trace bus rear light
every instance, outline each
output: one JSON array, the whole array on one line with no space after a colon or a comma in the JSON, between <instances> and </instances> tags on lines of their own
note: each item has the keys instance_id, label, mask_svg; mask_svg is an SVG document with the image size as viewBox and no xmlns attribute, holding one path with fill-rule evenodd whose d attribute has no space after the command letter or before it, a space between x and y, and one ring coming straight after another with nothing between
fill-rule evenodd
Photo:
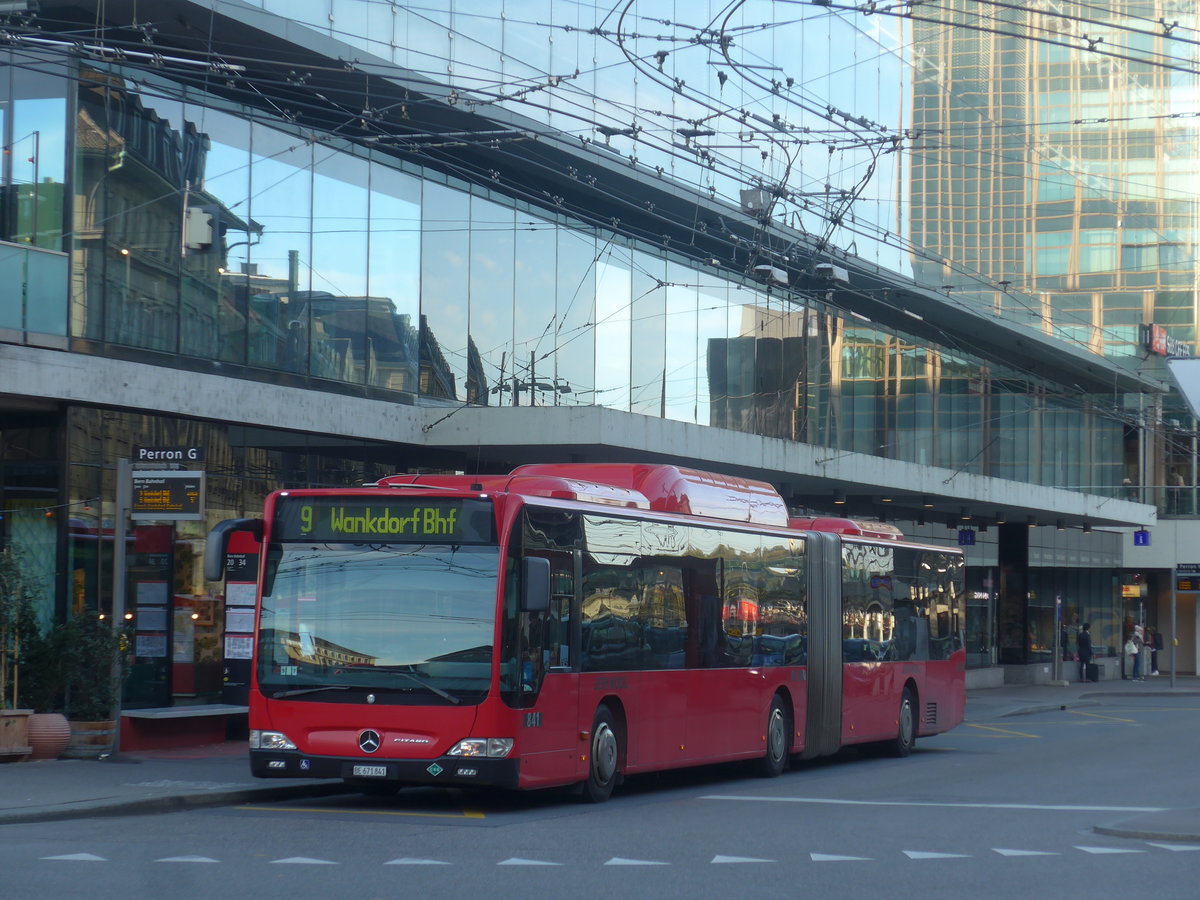
<instances>
[{"instance_id":1,"label":"bus rear light","mask_svg":"<svg viewBox=\"0 0 1200 900\"><path fill-rule=\"evenodd\" d=\"M249 735L249 749L278 750L294 750L298 747L283 733L268 731L250 730Z\"/></svg>"},{"instance_id":2,"label":"bus rear light","mask_svg":"<svg viewBox=\"0 0 1200 900\"><path fill-rule=\"evenodd\" d=\"M448 751L448 756L467 757L483 757L500 758L508 756L512 751L514 740L510 738L474 738L461 740Z\"/></svg>"}]
</instances>

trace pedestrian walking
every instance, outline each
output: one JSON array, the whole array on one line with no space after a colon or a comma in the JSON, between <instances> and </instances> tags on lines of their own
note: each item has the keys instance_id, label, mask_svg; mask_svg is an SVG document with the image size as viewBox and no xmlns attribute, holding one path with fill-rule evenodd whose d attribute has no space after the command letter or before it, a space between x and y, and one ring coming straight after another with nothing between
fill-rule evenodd
<instances>
[{"instance_id":1,"label":"pedestrian walking","mask_svg":"<svg viewBox=\"0 0 1200 900\"><path fill-rule=\"evenodd\" d=\"M1158 657L1159 651L1165 648L1163 636L1159 630L1151 629L1152 636L1150 641L1151 651L1151 669L1152 675L1159 676Z\"/></svg>"},{"instance_id":2,"label":"pedestrian walking","mask_svg":"<svg viewBox=\"0 0 1200 900\"><path fill-rule=\"evenodd\" d=\"M1093 658L1093 650L1090 632L1090 623L1085 622L1080 627L1077 637L1077 653L1080 665L1080 681L1094 680L1088 678L1088 668Z\"/></svg>"}]
</instances>

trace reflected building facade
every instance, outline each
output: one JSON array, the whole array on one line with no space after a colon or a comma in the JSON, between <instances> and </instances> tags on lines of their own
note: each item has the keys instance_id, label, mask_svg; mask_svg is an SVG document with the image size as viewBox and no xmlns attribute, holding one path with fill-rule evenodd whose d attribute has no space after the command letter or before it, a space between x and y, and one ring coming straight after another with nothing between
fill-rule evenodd
<instances>
[{"instance_id":1,"label":"reflected building facade","mask_svg":"<svg viewBox=\"0 0 1200 900\"><path fill-rule=\"evenodd\" d=\"M39 602L45 620L112 611L117 464L141 447L203 447L208 502L200 521L135 522L127 608L140 635L141 678L126 700L146 707L238 696L220 585L204 582L199 565L208 528L223 519L257 514L273 488L359 484L399 471L478 471L549 459L600 460L665 457L774 482L799 512L836 513L834 491L858 486L862 514L883 514L865 504L906 479L914 534L932 542L956 537L959 506L986 498L993 525L1010 493L1030 508L1064 497L1077 523L1150 515L1121 494L1132 427L1104 392L1113 384L1151 388L1101 357L1079 358L1048 335L1036 337L1047 367L1034 371L1013 357L1004 332L987 344L975 329L912 311L939 302L909 280L842 254L854 286L833 285L814 271L830 248L589 141L464 102L447 85L374 57L349 66L356 47L318 31L287 41L283 20L250 4L227 3L220 17L200 4L188 6L213 24L200 68L190 38L162 24L156 38L171 62L77 49L71 34L8 46L0 78L5 146L36 149L5 157L0 269L16 289L0 297L1 544L20 547L44 585ZM974 666L994 665L997 547L983 537L970 615ZM42 29L55 32L83 8L105 16L96 4L40 3ZM618 423L622 436L582 440L568 429L580 421ZM223 61L250 34L264 47L259 61ZM1118 558L1115 540L1099 536L1083 554L1094 562ZM764 282L759 271L767 258L786 266L786 287ZM922 493L939 493L939 532L924 520ZM337 10L371 16L395 6L345 0ZM1074 552L1050 537L1036 546L1052 556ZM924 470L937 470L936 492L917 483ZM840 459L857 466L838 475L825 466ZM562 408L600 418L555 418ZM219 614L191 616L212 601Z\"/></svg>"},{"instance_id":2,"label":"reflected building facade","mask_svg":"<svg viewBox=\"0 0 1200 900\"><path fill-rule=\"evenodd\" d=\"M912 264L920 281L945 285L955 296L1010 321L1084 346L1128 368L1165 376L1166 356L1193 356L1197 350L1197 253L1200 248L1200 197L1195 190L1200 141L1193 105L1200 80L1191 64L1179 64L1180 35L1198 27L1195 5L1167 0L1124 0L1089 5L1054 4L988 9L987 27L980 28L980 8L967 0L953 0L940 16L911 22L911 128L922 137L913 153L909 185ZM1146 572L1134 557L1121 569L1105 571L1035 555L1029 571L998 580L1001 660L1028 658L1030 648L1051 644L1056 601L1063 602L1068 647L1086 614L1069 609L1087 595L1114 596L1113 610L1104 612L1103 643L1124 642L1134 623L1144 624L1169 606L1175 589L1171 571ZM1110 457L1099 466L1075 466L1053 450L1055 474L1081 486L1098 471L1120 476L1128 494L1155 504L1166 517L1193 516L1198 508L1197 424L1177 393L1157 398L1113 393L1125 440L1112 436ZM1062 410L1060 425L1078 439L1089 440L1072 410ZM1193 643L1194 600L1183 594L1186 643Z\"/></svg>"}]
</instances>

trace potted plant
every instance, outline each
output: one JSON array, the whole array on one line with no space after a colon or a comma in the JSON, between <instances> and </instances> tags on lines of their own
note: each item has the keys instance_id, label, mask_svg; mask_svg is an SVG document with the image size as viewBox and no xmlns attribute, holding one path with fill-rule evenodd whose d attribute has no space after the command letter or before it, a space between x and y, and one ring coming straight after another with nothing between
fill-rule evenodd
<instances>
[{"instance_id":1,"label":"potted plant","mask_svg":"<svg viewBox=\"0 0 1200 900\"><path fill-rule=\"evenodd\" d=\"M61 642L66 714L70 722L71 736L65 755L74 758L95 758L112 752L115 733L114 711L116 706L121 640L108 621L93 614L82 614L71 618L61 629L57 629Z\"/></svg>"},{"instance_id":2,"label":"potted plant","mask_svg":"<svg viewBox=\"0 0 1200 900\"><path fill-rule=\"evenodd\" d=\"M31 629L36 630L31 594L15 554L7 548L0 552L0 761L22 759L31 752L28 740L28 720L33 710L18 708L23 636Z\"/></svg>"}]
</instances>

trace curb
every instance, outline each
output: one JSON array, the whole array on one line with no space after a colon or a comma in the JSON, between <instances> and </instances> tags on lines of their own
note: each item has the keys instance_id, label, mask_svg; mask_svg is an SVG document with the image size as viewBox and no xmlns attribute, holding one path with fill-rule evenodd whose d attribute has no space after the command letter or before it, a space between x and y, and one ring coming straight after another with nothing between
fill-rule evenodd
<instances>
[{"instance_id":1,"label":"curb","mask_svg":"<svg viewBox=\"0 0 1200 900\"><path fill-rule=\"evenodd\" d=\"M64 805L51 809L0 811L0 825L36 823L87 818L157 814L233 804L254 800L282 800L312 797L320 797L355 792L340 782L333 784L318 784L254 788L191 794L181 794L142 798L125 801L98 801Z\"/></svg>"},{"instance_id":2,"label":"curb","mask_svg":"<svg viewBox=\"0 0 1200 900\"><path fill-rule=\"evenodd\" d=\"M998 714L998 718L1012 717L1050 711L1056 711L1074 708L1100 705L1098 700L1069 700L1064 702L1039 704L1017 707Z\"/></svg>"},{"instance_id":3,"label":"curb","mask_svg":"<svg viewBox=\"0 0 1200 900\"><path fill-rule=\"evenodd\" d=\"M1107 825L1094 826L1092 830L1098 834L1122 838L1155 841L1162 841L1192 844L1200 844L1200 816L1197 816L1196 824L1189 826L1171 823L1155 825L1153 818L1162 814L1151 813Z\"/></svg>"}]
</instances>

